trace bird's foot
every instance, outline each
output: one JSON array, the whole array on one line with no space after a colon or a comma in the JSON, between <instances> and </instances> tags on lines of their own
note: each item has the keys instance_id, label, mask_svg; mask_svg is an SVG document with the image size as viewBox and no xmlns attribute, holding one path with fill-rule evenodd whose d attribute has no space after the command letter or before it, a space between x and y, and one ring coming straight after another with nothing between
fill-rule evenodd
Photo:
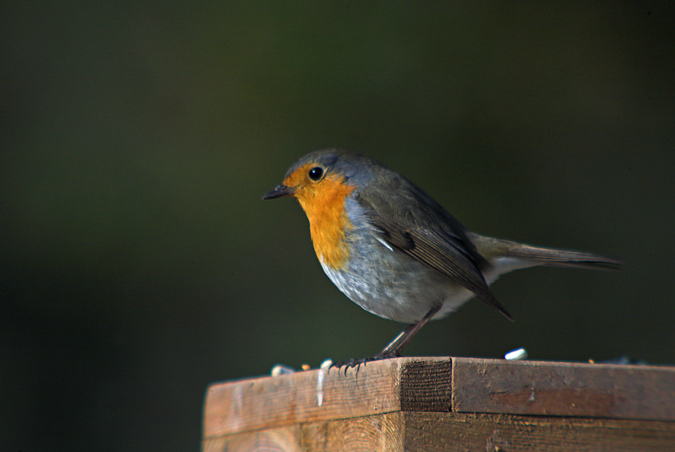
<instances>
[{"instance_id":1,"label":"bird's foot","mask_svg":"<svg viewBox=\"0 0 675 452\"><path fill-rule=\"evenodd\" d=\"M369 362L381 360L396 357L382 354L378 354L371 357L357 359L353 358L347 360L343 362L336 362L332 363L329 367L329 373L331 368L337 368L339 372L344 366L344 374L347 374L348 369L352 368L356 368L357 375L362 364L365 368L365 365Z\"/></svg>"}]
</instances>

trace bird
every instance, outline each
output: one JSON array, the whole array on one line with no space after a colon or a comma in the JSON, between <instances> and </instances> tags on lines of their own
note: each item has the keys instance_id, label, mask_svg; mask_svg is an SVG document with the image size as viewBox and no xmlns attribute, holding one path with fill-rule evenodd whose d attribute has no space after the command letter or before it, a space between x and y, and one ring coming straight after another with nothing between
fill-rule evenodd
<instances>
[{"instance_id":1,"label":"bird","mask_svg":"<svg viewBox=\"0 0 675 452\"><path fill-rule=\"evenodd\" d=\"M363 309L382 318L407 324L405 328L378 353L371 357L349 360L337 366L355 367L370 361L398 357L409 342L428 321L443 318L474 297L494 308L512 322L512 317L488 287L503 274L519 269L538 266L567 267L594 269L618 269L623 264L620 260L589 252L534 246L519 242L481 235L467 229L435 200L399 173L364 155L339 148L332 148L312 152L300 158L288 170L282 182L263 196L263 200L290 197L296 198L308 218L314 249L324 272L341 292Z\"/></svg>"}]
</instances>

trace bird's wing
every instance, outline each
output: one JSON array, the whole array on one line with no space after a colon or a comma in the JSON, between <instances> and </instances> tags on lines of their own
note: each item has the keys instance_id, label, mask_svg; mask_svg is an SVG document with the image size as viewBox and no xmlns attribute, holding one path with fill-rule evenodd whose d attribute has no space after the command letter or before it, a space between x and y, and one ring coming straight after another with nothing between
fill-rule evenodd
<instances>
[{"instance_id":1,"label":"bird's wing","mask_svg":"<svg viewBox=\"0 0 675 452\"><path fill-rule=\"evenodd\" d=\"M397 182L396 191L387 191L386 196L368 193L358 199L368 212L369 221L383 240L394 248L446 276L454 283L473 292L477 298L497 309L510 320L510 315L501 305L490 291L479 268L480 265L488 265L466 236L463 226L439 205L407 180Z\"/></svg>"}]
</instances>

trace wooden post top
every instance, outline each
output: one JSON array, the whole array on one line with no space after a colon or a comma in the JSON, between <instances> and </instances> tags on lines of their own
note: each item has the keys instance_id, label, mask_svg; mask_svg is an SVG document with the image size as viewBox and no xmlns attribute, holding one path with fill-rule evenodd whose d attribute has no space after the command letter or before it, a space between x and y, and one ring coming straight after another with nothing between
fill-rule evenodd
<instances>
[{"instance_id":1,"label":"wooden post top","mask_svg":"<svg viewBox=\"0 0 675 452\"><path fill-rule=\"evenodd\" d=\"M371 362L357 370L320 369L273 377L264 377L212 384L207 390L204 411L203 438L208 439L257 430L310 422L320 422L397 412L493 413L502 414L661 421L675 422L675 367L621 365L435 357L424 358L408 357Z\"/></svg>"}]
</instances>

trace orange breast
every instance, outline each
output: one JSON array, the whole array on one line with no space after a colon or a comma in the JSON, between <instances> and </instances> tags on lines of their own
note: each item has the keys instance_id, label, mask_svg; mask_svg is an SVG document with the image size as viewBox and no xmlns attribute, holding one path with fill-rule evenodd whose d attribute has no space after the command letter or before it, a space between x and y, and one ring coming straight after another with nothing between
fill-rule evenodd
<instances>
[{"instance_id":1,"label":"orange breast","mask_svg":"<svg viewBox=\"0 0 675 452\"><path fill-rule=\"evenodd\" d=\"M353 227L347 216L345 208L345 199L355 188L344 183L344 179L336 175L329 174L321 181L315 185L309 184L296 191L295 195L309 219L311 236L316 254L323 263L333 269L339 269L343 267L349 256L349 250L345 238L345 232Z\"/></svg>"}]
</instances>

